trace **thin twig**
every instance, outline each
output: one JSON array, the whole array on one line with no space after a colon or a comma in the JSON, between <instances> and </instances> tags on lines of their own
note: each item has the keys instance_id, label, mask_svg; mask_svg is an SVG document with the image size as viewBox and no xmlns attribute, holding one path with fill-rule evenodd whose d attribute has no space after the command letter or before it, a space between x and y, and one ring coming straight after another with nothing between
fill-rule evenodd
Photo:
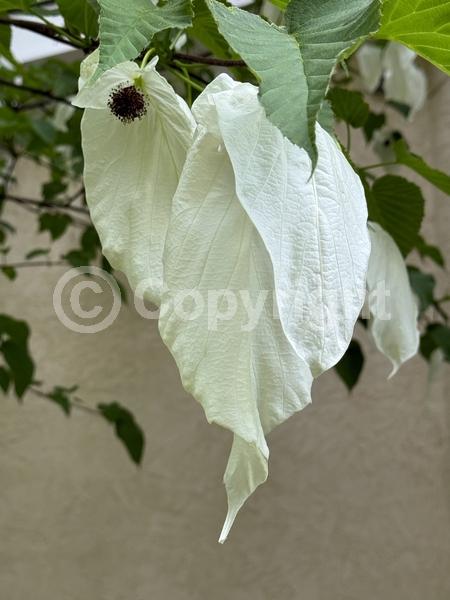
<instances>
[{"instance_id":1,"label":"thin twig","mask_svg":"<svg viewBox=\"0 0 450 600\"><path fill-rule=\"evenodd\" d=\"M35 261L31 260L29 261L25 261L13 263L0 263L0 268L2 269L6 268L17 269L31 267L44 267L63 266L67 266L67 261Z\"/></svg>"},{"instance_id":2,"label":"thin twig","mask_svg":"<svg viewBox=\"0 0 450 600\"><path fill-rule=\"evenodd\" d=\"M48 26L38 22L31 21L13 18L0 18L0 25L5 25L14 26L23 29L28 30L43 36L78 49L83 49L84 45L80 42L70 41L60 35Z\"/></svg>"},{"instance_id":3,"label":"thin twig","mask_svg":"<svg viewBox=\"0 0 450 600\"><path fill-rule=\"evenodd\" d=\"M72 398L68 398L71 406L92 414L101 415L101 412L97 409L86 405L82 399L76 396ZM54 402L52 398L50 392L44 392L33 386L29 387L29 391L33 392L37 396L44 399Z\"/></svg>"},{"instance_id":4,"label":"thin twig","mask_svg":"<svg viewBox=\"0 0 450 600\"><path fill-rule=\"evenodd\" d=\"M236 59L224 59L211 57L201 56L192 55L183 53L174 53L173 56L176 59L190 63L199 63L213 66L236 67L245 67L246 65L245 61Z\"/></svg>"},{"instance_id":5,"label":"thin twig","mask_svg":"<svg viewBox=\"0 0 450 600\"><path fill-rule=\"evenodd\" d=\"M54 101L66 104L71 106L71 102L66 99L66 98L54 95L52 92L46 91L41 89L26 85L19 84L0 78L0 86L8 87L22 91L28 92L33 94L42 96Z\"/></svg>"},{"instance_id":6,"label":"thin twig","mask_svg":"<svg viewBox=\"0 0 450 600\"><path fill-rule=\"evenodd\" d=\"M89 215L89 210L84 207L74 206L69 203L63 204L42 200L38 200L11 195L7 195L4 199L7 201L11 201L18 204L34 206L40 208L50 208L71 211L84 214ZM77 196L81 193L78 191Z\"/></svg>"}]
</instances>

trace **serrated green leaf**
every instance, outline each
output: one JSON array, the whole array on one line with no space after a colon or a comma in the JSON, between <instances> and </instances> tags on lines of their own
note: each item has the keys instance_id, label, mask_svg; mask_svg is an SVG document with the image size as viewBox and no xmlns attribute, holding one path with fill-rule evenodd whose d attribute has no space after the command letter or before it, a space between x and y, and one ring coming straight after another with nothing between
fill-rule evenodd
<instances>
[{"instance_id":1,"label":"serrated green leaf","mask_svg":"<svg viewBox=\"0 0 450 600\"><path fill-rule=\"evenodd\" d=\"M218 25L220 32L235 51L239 53L260 81L260 97L268 117L292 142L313 152L309 135L307 106L308 92L307 82L299 47L295 39L280 28L267 22L257 15L251 14L235 7L227 7L215 0L207 0L208 5Z\"/></svg>"},{"instance_id":2,"label":"serrated green leaf","mask_svg":"<svg viewBox=\"0 0 450 600\"><path fill-rule=\"evenodd\" d=\"M356 340L352 340L345 354L337 364L335 367L337 373L350 392L357 383L363 369L364 361L364 356L362 352L360 344Z\"/></svg>"},{"instance_id":3,"label":"serrated green leaf","mask_svg":"<svg viewBox=\"0 0 450 600\"><path fill-rule=\"evenodd\" d=\"M423 158L414 153L410 152L408 145L404 139L400 139L394 143L393 147L397 161L401 164L406 166L414 171L445 193L450 195L450 176L443 172L428 165Z\"/></svg>"},{"instance_id":4,"label":"serrated green leaf","mask_svg":"<svg viewBox=\"0 0 450 600\"><path fill-rule=\"evenodd\" d=\"M345 3L340 0L327 0L320 2L313 0L291 0L286 10L285 16L287 31L294 36L298 42L304 63L304 68L308 84L308 115L310 136L313 140L315 120L328 88L330 78L339 59L351 49L357 46L371 34L375 33L378 29L380 24L380 0L355 0Z\"/></svg>"},{"instance_id":5,"label":"serrated green leaf","mask_svg":"<svg viewBox=\"0 0 450 600\"><path fill-rule=\"evenodd\" d=\"M434 290L436 285L436 281L433 275L425 273L414 267L409 266L408 269L408 274L411 287L418 298L420 304L419 308L421 313L425 311L428 307L432 305L434 301Z\"/></svg>"},{"instance_id":6,"label":"serrated green leaf","mask_svg":"<svg viewBox=\"0 0 450 600\"><path fill-rule=\"evenodd\" d=\"M207 0L208 5L218 25L219 30L234 50L239 53L260 81L261 101L270 120L294 143L306 149L311 156L315 158L315 123L326 93L332 72L341 54L379 27L379 0L356 0L345 5L339 0L330 0L319 3L308 0L292 0L286 11L286 29L268 23L260 17L234 7L226 7L216 0Z\"/></svg>"},{"instance_id":7,"label":"serrated green leaf","mask_svg":"<svg viewBox=\"0 0 450 600\"><path fill-rule=\"evenodd\" d=\"M401 177L393 175L386 175L375 181L372 187L368 203L370 220L378 222L392 237L405 257L418 242L418 235L424 214L424 199L420 188L416 185Z\"/></svg>"},{"instance_id":8,"label":"serrated green leaf","mask_svg":"<svg viewBox=\"0 0 450 600\"><path fill-rule=\"evenodd\" d=\"M194 8L194 15L191 27L187 30L187 34L197 40L207 48L211 50L216 57L223 58L231 58L230 46L219 32L216 22L212 16L210 11L207 6L205 0L194 0L193 6Z\"/></svg>"},{"instance_id":9,"label":"serrated green leaf","mask_svg":"<svg viewBox=\"0 0 450 600\"><path fill-rule=\"evenodd\" d=\"M124 444L132 460L137 464L141 463L145 443L145 439L143 431L136 422L133 415L129 410L115 402L108 404L99 404L98 409L106 420L114 425L115 431L117 436Z\"/></svg>"},{"instance_id":10,"label":"serrated green leaf","mask_svg":"<svg viewBox=\"0 0 450 600\"><path fill-rule=\"evenodd\" d=\"M449 41L450 27L450 0L384 0L381 27L376 36L376 38L397 41L407 46L448 74L450 74L450 45Z\"/></svg>"},{"instance_id":11,"label":"serrated green leaf","mask_svg":"<svg viewBox=\"0 0 450 600\"><path fill-rule=\"evenodd\" d=\"M97 37L98 31L98 13L92 4L87 0L57 0L57 4L64 19L66 24L69 28L73 27L87 36L93 38Z\"/></svg>"},{"instance_id":12,"label":"serrated green leaf","mask_svg":"<svg viewBox=\"0 0 450 600\"><path fill-rule=\"evenodd\" d=\"M334 113L337 119L342 120L349 124L356 129L364 126L369 116L369 105L365 102L362 93L341 88L332 88L327 96L330 101Z\"/></svg>"},{"instance_id":13,"label":"serrated green leaf","mask_svg":"<svg viewBox=\"0 0 450 600\"><path fill-rule=\"evenodd\" d=\"M100 0L101 7L99 25L100 47L100 56L98 69L94 77L122 62L134 59L150 44L155 34L166 29L174 28L183 29L189 27L192 23L192 12L189 0L169 0L161 6L156 6L149 0L129 0L125 3L121 0Z\"/></svg>"}]
</instances>

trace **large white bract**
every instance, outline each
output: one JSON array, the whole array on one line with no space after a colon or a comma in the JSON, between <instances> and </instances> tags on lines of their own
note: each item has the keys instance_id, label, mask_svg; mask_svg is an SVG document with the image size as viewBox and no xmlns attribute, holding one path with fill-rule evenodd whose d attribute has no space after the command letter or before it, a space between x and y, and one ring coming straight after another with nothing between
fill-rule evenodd
<instances>
[{"instance_id":1,"label":"large white bract","mask_svg":"<svg viewBox=\"0 0 450 600\"><path fill-rule=\"evenodd\" d=\"M126 273L132 287L153 302L159 305L162 286L162 255L173 197L192 137L195 125L191 112L184 101L155 69L157 58L142 70L134 62L125 62L108 71L91 85L89 79L95 71L98 57L91 55L84 63L81 74L80 91L73 104L86 108L82 122L82 142L85 161L84 179L87 199L92 219L101 239L103 252L113 267ZM145 114L132 122L122 123L111 111L108 104L115 91L134 85L143 93L147 105Z\"/></svg>"},{"instance_id":2,"label":"large white bract","mask_svg":"<svg viewBox=\"0 0 450 600\"><path fill-rule=\"evenodd\" d=\"M313 174L308 154L291 143L268 121L259 102L256 86L235 83L223 74L205 89L192 108L199 125L175 196L164 256L164 276L168 291L162 300L161 335L175 356L185 387L202 403L208 419L230 429L236 435L225 475L229 510L220 540L224 540L240 506L254 489L267 478L268 451L264 434L309 402L312 377L335 364L346 350L364 299L366 271L370 248L366 227L367 211L362 185L332 138L318 126L319 162ZM195 290L195 296L185 297L186 304L200 304L227 316L231 302L235 311L232 317L217 320L217 329L211 328L212 316L206 309L189 321L179 309L183 299L183 290ZM265 304L251 330L247 329L249 318L243 294L251 307L266 298ZM227 290L222 301L211 307L208 295L216 290Z\"/></svg>"},{"instance_id":3,"label":"large white bract","mask_svg":"<svg viewBox=\"0 0 450 600\"><path fill-rule=\"evenodd\" d=\"M404 362L416 354L418 350L420 335L417 325L418 311L418 303L411 289L405 263L399 249L391 236L376 223L369 222L369 231L372 245L367 276L367 286L369 294L369 304L371 315L370 328L377 347L393 363L393 370L389 376L393 376Z\"/></svg>"}]
</instances>

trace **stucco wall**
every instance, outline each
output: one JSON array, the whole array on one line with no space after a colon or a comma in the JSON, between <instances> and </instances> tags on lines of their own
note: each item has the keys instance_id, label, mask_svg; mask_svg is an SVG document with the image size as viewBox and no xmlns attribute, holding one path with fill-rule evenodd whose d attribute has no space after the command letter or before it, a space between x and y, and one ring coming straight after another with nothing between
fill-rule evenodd
<instances>
[{"instance_id":1,"label":"stucco wall","mask_svg":"<svg viewBox=\"0 0 450 600\"><path fill-rule=\"evenodd\" d=\"M430 384L426 365L419 357L406 364L392 381L385 380L390 367L365 334L360 335L368 358L361 381L351 396L333 373L324 374L313 386L313 404L270 435L270 480L256 492L239 515L228 542L223 547L216 542L227 507L221 480L231 443L231 434L206 423L200 406L183 391L174 362L158 336L156 323L140 318L132 306L124 307L114 325L95 336L70 332L57 320L52 307L52 291L64 268L23 271L13 284L1 279L0 310L32 322L32 349L39 367L38 377L50 385L80 383L80 394L88 403L119 401L131 407L146 433L147 443L143 467L136 470L104 421L79 411L67 419L57 407L30 395L21 406L11 397L0 399L0 600L448 600L450 596L450 469L448 369ZM410 141L435 165L450 171L450 84L434 73L431 78L432 98L428 111L418 115ZM450 262L450 205L447 197L428 189L431 200L425 231L430 241L441 243ZM35 219L13 206L7 210L17 220L30 248L45 245L45 237L35 238ZM38 172L28 164L20 165L18 193L36 197ZM446 278L441 275L441 290L448 289Z\"/></svg>"}]
</instances>

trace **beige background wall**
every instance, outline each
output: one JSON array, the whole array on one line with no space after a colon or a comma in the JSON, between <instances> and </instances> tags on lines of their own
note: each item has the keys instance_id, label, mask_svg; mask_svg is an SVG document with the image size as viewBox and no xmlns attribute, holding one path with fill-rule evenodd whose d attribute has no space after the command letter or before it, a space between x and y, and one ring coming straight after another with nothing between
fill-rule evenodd
<instances>
[{"instance_id":1,"label":"beige background wall","mask_svg":"<svg viewBox=\"0 0 450 600\"><path fill-rule=\"evenodd\" d=\"M108 330L90 337L68 331L57 319L52 308L52 291L64 268L23 271L14 284L1 280L0 311L28 319L33 326L32 349L39 367L38 377L50 385L80 383L80 395L89 403L118 401L130 406L146 432L147 444L143 467L136 470L104 421L79 411L68 420L57 407L29 394L21 407L12 397L0 398L0 600L446 600L450 599L450 469L448 367L430 385L426 365L419 357L406 364L392 381L386 381L389 364L375 350L368 336L361 336L368 360L360 383L350 396L332 372L324 375L313 386L313 404L270 435L270 480L255 493L239 516L228 542L222 547L216 542L226 510L225 494L221 481L231 441L229 433L206 423L199 405L182 390L174 362L159 338L155 322L142 320L131 306L123 308L117 321ZM419 115L410 142L434 164L450 171L450 85L432 75L433 98L427 112ZM450 262L450 205L448 199L431 189L425 231L430 241L442 244ZM42 235L35 242L35 220L19 209L9 208L31 248L47 243ZM37 197L36 172L29 164L21 164L19 193ZM441 277L441 290L448 290L448 278Z\"/></svg>"}]
</instances>

